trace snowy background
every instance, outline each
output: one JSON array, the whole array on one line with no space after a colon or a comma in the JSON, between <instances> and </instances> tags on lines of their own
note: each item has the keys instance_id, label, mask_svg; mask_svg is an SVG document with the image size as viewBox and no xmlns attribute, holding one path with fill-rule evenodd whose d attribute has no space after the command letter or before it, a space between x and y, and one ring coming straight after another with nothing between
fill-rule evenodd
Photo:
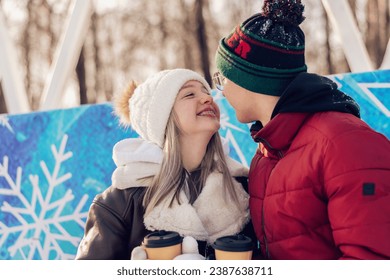
<instances>
[{"instance_id":1,"label":"snowy background","mask_svg":"<svg viewBox=\"0 0 390 280\"><path fill-rule=\"evenodd\" d=\"M138 137L131 129L121 128L113 113L110 102L97 105L88 105L67 109L16 115L0 115L0 259L73 259L76 253L78 244L82 236L89 206L94 196L110 185L114 164L111 157L112 146L118 141L128 137ZM352 96L360 105L362 118L374 129L390 138L390 70L332 76L342 90ZM216 93L215 97L221 108L221 135L227 138L231 147L230 155L249 166L251 157L255 150L256 146L249 136L248 125L241 124L237 121L233 110L222 97Z\"/></svg>"}]
</instances>

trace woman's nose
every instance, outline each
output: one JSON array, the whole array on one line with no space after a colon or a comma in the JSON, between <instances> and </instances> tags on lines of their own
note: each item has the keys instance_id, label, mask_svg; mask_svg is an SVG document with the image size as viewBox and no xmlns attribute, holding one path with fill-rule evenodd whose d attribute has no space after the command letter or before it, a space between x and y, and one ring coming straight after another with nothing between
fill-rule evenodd
<instances>
[{"instance_id":1,"label":"woman's nose","mask_svg":"<svg viewBox=\"0 0 390 280\"><path fill-rule=\"evenodd\" d=\"M213 102L213 97L210 95L205 94L205 95L201 97L201 102L202 104L211 103Z\"/></svg>"}]
</instances>

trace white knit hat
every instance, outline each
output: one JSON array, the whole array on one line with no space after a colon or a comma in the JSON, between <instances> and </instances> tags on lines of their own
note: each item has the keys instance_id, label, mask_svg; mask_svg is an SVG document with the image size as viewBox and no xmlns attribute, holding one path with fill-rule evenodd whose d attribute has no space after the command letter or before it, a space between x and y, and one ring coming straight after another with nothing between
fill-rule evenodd
<instances>
[{"instance_id":1,"label":"white knit hat","mask_svg":"<svg viewBox=\"0 0 390 280\"><path fill-rule=\"evenodd\" d=\"M159 72L151 76L136 88L133 95L129 100L130 116L132 128L144 139L154 143L162 148L164 142L166 126L177 95L179 91L186 82L192 80L198 81L202 83L208 91L211 91L210 86L204 78L194 71L186 69L173 69Z\"/></svg>"}]
</instances>

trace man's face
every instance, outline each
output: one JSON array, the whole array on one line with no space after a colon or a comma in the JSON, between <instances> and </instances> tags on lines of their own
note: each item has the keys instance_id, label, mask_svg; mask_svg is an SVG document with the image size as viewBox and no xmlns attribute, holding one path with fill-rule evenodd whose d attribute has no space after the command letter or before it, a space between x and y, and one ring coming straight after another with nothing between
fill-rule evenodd
<instances>
[{"instance_id":1,"label":"man's face","mask_svg":"<svg viewBox=\"0 0 390 280\"><path fill-rule=\"evenodd\" d=\"M231 106L233 107L236 112L237 119L242 123L248 123L252 122L255 118L252 114L254 108L253 99L248 91L226 78L224 82L222 94L226 97Z\"/></svg>"}]
</instances>

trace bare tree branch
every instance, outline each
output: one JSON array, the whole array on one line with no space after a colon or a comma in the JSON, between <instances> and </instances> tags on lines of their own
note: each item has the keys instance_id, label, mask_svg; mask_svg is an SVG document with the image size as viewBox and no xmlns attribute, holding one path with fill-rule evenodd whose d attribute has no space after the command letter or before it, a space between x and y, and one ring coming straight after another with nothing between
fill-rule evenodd
<instances>
[{"instance_id":1,"label":"bare tree branch","mask_svg":"<svg viewBox=\"0 0 390 280\"><path fill-rule=\"evenodd\" d=\"M195 1L195 16L197 23L197 40L200 52L201 60L201 67L203 71L206 80L210 85L211 83L210 64L209 55L209 51L207 42L206 27L206 26L203 14L204 2L208 0L197 0L199 1Z\"/></svg>"}]
</instances>

